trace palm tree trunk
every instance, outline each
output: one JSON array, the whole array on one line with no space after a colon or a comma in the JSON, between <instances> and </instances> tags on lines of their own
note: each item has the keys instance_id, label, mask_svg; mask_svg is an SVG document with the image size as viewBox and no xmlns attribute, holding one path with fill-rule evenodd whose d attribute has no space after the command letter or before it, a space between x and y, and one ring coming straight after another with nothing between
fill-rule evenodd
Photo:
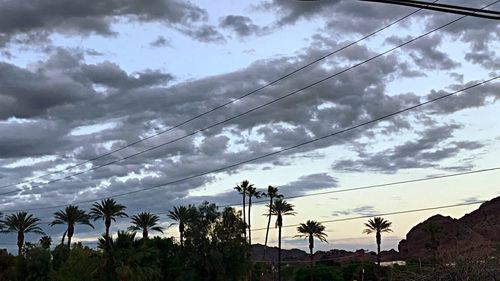
<instances>
[{"instance_id":1,"label":"palm tree trunk","mask_svg":"<svg viewBox=\"0 0 500 281\"><path fill-rule=\"evenodd\" d=\"M111 224L111 220L110 218L106 218L105 220L105 224L106 230L105 235L109 240L109 231Z\"/></svg>"},{"instance_id":2,"label":"palm tree trunk","mask_svg":"<svg viewBox=\"0 0 500 281\"><path fill-rule=\"evenodd\" d=\"M24 233L21 231L19 231L18 234L17 244L18 248L18 256L21 256L22 252L22 248L24 244Z\"/></svg>"},{"instance_id":3,"label":"palm tree trunk","mask_svg":"<svg viewBox=\"0 0 500 281\"><path fill-rule=\"evenodd\" d=\"M147 239L148 237L148 232L147 228L145 228L144 227L143 232L142 236L143 234L143 239Z\"/></svg>"},{"instance_id":4,"label":"palm tree trunk","mask_svg":"<svg viewBox=\"0 0 500 281\"><path fill-rule=\"evenodd\" d=\"M184 225L181 221L179 224L180 241L181 248L183 248L183 243L184 229Z\"/></svg>"},{"instance_id":5,"label":"palm tree trunk","mask_svg":"<svg viewBox=\"0 0 500 281\"><path fill-rule=\"evenodd\" d=\"M313 276L314 272L313 273L314 259L314 255L313 251L314 245L314 238L310 233L309 237L309 241L310 257L310 280L312 281L314 280Z\"/></svg>"},{"instance_id":6,"label":"palm tree trunk","mask_svg":"<svg viewBox=\"0 0 500 281\"><path fill-rule=\"evenodd\" d=\"M70 250L71 246L71 240L74 233L74 226L72 225L68 225L67 233L68 241L68 247Z\"/></svg>"},{"instance_id":7,"label":"palm tree trunk","mask_svg":"<svg viewBox=\"0 0 500 281\"><path fill-rule=\"evenodd\" d=\"M67 234L67 230L65 230L65 232L63 234L61 242L61 245L64 245L65 238Z\"/></svg>"},{"instance_id":8,"label":"palm tree trunk","mask_svg":"<svg viewBox=\"0 0 500 281\"><path fill-rule=\"evenodd\" d=\"M267 248L268 236L270 227L271 219L271 206L273 201L273 197L270 197L270 201L269 210L268 220L266 232L265 241L265 245L263 256L263 260L265 260Z\"/></svg>"},{"instance_id":9,"label":"palm tree trunk","mask_svg":"<svg viewBox=\"0 0 500 281\"><path fill-rule=\"evenodd\" d=\"M246 191L247 190L243 189L243 217L244 222L246 225L246 208L245 203L246 199L245 197ZM245 227L245 231L244 236L246 241L247 236L247 232Z\"/></svg>"},{"instance_id":10,"label":"palm tree trunk","mask_svg":"<svg viewBox=\"0 0 500 281\"><path fill-rule=\"evenodd\" d=\"M281 281L281 225L279 225L278 228L278 281Z\"/></svg>"},{"instance_id":11,"label":"palm tree trunk","mask_svg":"<svg viewBox=\"0 0 500 281\"><path fill-rule=\"evenodd\" d=\"M252 245L251 238L251 198L253 197L249 196L248 214L248 233L249 243L250 247Z\"/></svg>"},{"instance_id":12,"label":"palm tree trunk","mask_svg":"<svg viewBox=\"0 0 500 281\"><path fill-rule=\"evenodd\" d=\"M380 232L377 231L376 235L377 249L377 265L380 266L380 260L381 262L380 255L380 248L381 240L381 236Z\"/></svg>"}]
</instances>

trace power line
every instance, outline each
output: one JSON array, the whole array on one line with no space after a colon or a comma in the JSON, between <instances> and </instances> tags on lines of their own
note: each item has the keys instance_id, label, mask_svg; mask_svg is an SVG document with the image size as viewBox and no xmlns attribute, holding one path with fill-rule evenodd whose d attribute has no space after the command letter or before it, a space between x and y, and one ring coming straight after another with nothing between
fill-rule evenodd
<instances>
[{"instance_id":1,"label":"power line","mask_svg":"<svg viewBox=\"0 0 500 281\"><path fill-rule=\"evenodd\" d=\"M399 181L380 184L369 185L365 186L329 191L320 192L304 194L300 195L285 197L285 199L293 199L307 197L339 193L372 189L403 184L414 183L419 182L430 181L440 179L449 178L480 173L489 172L493 171L500 170L500 167L493 167L484 169L458 173L428 177ZM226 207L237 206L241 205L241 202L237 203L221 205L217 207ZM270 202L267 200L258 200L251 203L253 204L266 203ZM163 213L156 213L159 214L165 214Z\"/></svg>"},{"instance_id":2,"label":"power line","mask_svg":"<svg viewBox=\"0 0 500 281\"><path fill-rule=\"evenodd\" d=\"M191 179L218 172L258 160L294 149L312 143L347 132L351 131L364 126L369 125L412 110L441 100L446 98L490 82L500 78L500 75L488 79L458 90L429 100L401 110L388 114L382 116L335 132L304 142L279 150L229 165L216 169L194 175L176 180L156 185L139 190L131 191L94 199L74 202L72 204L90 203L108 198L125 196L170 185ZM39 210L57 208L67 206L68 204L52 206L26 209L23 210Z\"/></svg>"},{"instance_id":3,"label":"power line","mask_svg":"<svg viewBox=\"0 0 500 281\"><path fill-rule=\"evenodd\" d=\"M436 210L446 209L467 206L482 204L488 201L486 200L479 200L479 201L460 203L458 204L444 205L422 208L406 210L391 212L382 213L358 216L343 218L328 220L320 221L318 222L323 224L340 222L356 220L376 217L379 216L388 216L404 214ZM297 227L301 224L293 224L291 225L285 225L281 228L286 228ZM260 231L267 230L267 228L255 228L250 231ZM6 243L0 243L0 245L9 245Z\"/></svg>"},{"instance_id":4,"label":"power line","mask_svg":"<svg viewBox=\"0 0 500 281\"><path fill-rule=\"evenodd\" d=\"M51 172L26 180L6 185L0 186L0 189L34 182L34 180L61 173L113 154L140 143L171 131L195 120L234 103L256 93L277 83L321 61L344 50L365 40L412 16L422 10L422 8L420 8L406 15L375 31L364 36L357 40L318 58L276 79L241 96L224 103L175 125L171 127L139 140L132 142L103 154L101 154L95 157L67 167L63 169Z\"/></svg>"},{"instance_id":5,"label":"power line","mask_svg":"<svg viewBox=\"0 0 500 281\"><path fill-rule=\"evenodd\" d=\"M97 198L90 200L85 200L73 202L72 204L90 203L108 198L114 198L142 192L170 185L206 175L222 171L271 156L301 147L308 144L312 143L350 131L354 130L358 128L378 122L403 113L449 97L461 92L474 88L500 78L500 75L469 86L460 90L440 96L407 108L388 114L382 116L335 132L304 142L279 150L232 164L223 167L186 177L176 180L148 187L143 189L120 193L119 193L105 197ZM67 206L68 204L51 206L35 208L29 208L23 210L39 210L63 207Z\"/></svg>"},{"instance_id":6,"label":"power line","mask_svg":"<svg viewBox=\"0 0 500 281\"><path fill-rule=\"evenodd\" d=\"M366 215L352 217L336 219L321 221L318 223L331 223L347 221L377 217L382 216L397 215L401 214L414 213L418 212L435 210L451 208L481 204L488 201L483 200L481 201L476 201L450 205L439 206L416 209L413 209L401 211L382 213ZM281 227L283 228L297 227L301 224L295 224L291 225L285 225ZM251 231L258 231L267 230L267 228L256 228Z\"/></svg>"},{"instance_id":7,"label":"power line","mask_svg":"<svg viewBox=\"0 0 500 281\"><path fill-rule=\"evenodd\" d=\"M151 151L194 135L243 116L294 95L324 82L376 59L396 50L413 42L448 26L468 16L463 16L438 27L419 36L413 38L405 42L367 59L317 81L285 95L255 107L251 109L226 119L190 133L172 140L160 144L127 156L98 166L57 179L52 180L42 184L32 186L31 189L36 188L43 187L43 186L71 178L100 168L114 164L144 153ZM18 193L23 190L15 190L1 193L0 195L6 195ZM495 1L500 3L500 0Z\"/></svg>"},{"instance_id":8,"label":"power line","mask_svg":"<svg viewBox=\"0 0 500 281\"><path fill-rule=\"evenodd\" d=\"M500 20L500 12L496 11L486 10L467 7L454 5L430 3L429 2L410 0L360 0L366 2L373 2L406 6L414 7L431 10L449 13L465 15L475 17L497 20Z\"/></svg>"},{"instance_id":9,"label":"power line","mask_svg":"<svg viewBox=\"0 0 500 281\"><path fill-rule=\"evenodd\" d=\"M138 190L126 192L95 199L82 201L73 202L73 204L88 203L112 197L119 197L154 189L165 186L213 173L218 172L258 160L306 145L318 141L368 125L414 109L445 98L500 78L500 76L497 76L484 81L467 87L462 89L427 101L380 117L327 135L317 138L283 149L226 166L206 172L201 173L180 179ZM351 67L328 77L322 79L299 90L300 91L306 88L311 87L331 78L335 75L338 75L362 64L365 63L410 43L460 20L468 16L463 16L456 19L399 45ZM67 206L69 204L54 206L28 209L30 210L50 209ZM282 99L296 92L296 91L279 98ZM493 4L499 2L500 0L496 0Z\"/></svg>"}]
</instances>

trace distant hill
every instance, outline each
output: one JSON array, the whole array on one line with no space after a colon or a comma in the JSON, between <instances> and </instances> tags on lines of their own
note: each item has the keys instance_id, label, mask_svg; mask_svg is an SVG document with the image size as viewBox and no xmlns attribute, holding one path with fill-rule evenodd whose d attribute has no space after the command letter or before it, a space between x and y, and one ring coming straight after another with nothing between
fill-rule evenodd
<instances>
[{"instance_id":1,"label":"distant hill","mask_svg":"<svg viewBox=\"0 0 500 281\"><path fill-rule=\"evenodd\" d=\"M433 257L434 252L438 257L452 257L457 255L480 256L488 255L496 249L500 243L500 196L482 204L477 210L465 215L459 219L437 215L433 216L412 228L406 236L406 238L399 243L398 249L403 259L425 259ZM434 239L431 238L431 232L434 232Z\"/></svg>"},{"instance_id":2,"label":"distant hill","mask_svg":"<svg viewBox=\"0 0 500 281\"><path fill-rule=\"evenodd\" d=\"M482 204L477 210L476 210L458 219L437 215L433 216L412 228L403 240L398 245L398 251L393 250L381 252L382 261L427 259L433 257L434 253L441 257L452 257L457 255L482 256L489 254L500 246L500 196ZM315 253L315 261L325 260L343 263L353 261L361 261L376 262L376 256L375 252L368 252L363 250L351 251L333 249L328 251L319 251ZM252 261L266 261L270 262L277 261L278 247L268 247L265 259L263 255L265 246L255 243L252 247ZM310 258L307 253L299 249L282 249L282 261L306 261ZM431 238L431 232L435 233L433 242Z\"/></svg>"}]
</instances>

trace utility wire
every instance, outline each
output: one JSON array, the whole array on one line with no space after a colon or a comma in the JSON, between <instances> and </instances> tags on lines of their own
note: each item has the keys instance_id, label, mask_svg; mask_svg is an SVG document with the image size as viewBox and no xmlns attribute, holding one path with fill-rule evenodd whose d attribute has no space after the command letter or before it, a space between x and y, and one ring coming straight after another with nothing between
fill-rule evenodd
<instances>
[{"instance_id":1,"label":"utility wire","mask_svg":"<svg viewBox=\"0 0 500 281\"><path fill-rule=\"evenodd\" d=\"M361 127L379 122L392 117L441 100L490 82L500 78L500 75L488 79L447 94L426 101L389 114L384 115L369 121L363 122L353 126L313 139L279 150L229 165L223 167L176 180L152 186L147 188L111 195L107 197L95 198L91 200L87 200L74 202L72 204L90 203L108 198L119 197L146 191L170 185L191 179L226 170L238 166L285 152L312 143L331 137L354 130ZM68 204L63 205L51 206L26 209L24 210L37 210L57 208L67 206Z\"/></svg>"},{"instance_id":2,"label":"utility wire","mask_svg":"<svg viewBox=\"0 0 500 281\"><path fill-rule=\"evenodd\" d=\"M470 89L484 84L500 78L500 75L459 90L418 104L371 120L342 130L295 145L276 151L226 166L220 168L190 176L176 180L156 185L143 189L110 195L106 197L96 198L91 200L77 201L72 204L89 203L113 197L119 197L146 191L173 184L210 174L222 171L271 156L291 150L312 143L365 126L374 123L381 121L394 116L423 106L440 100ZM284 98L292 94L307 88L311 87L329 79L334 76L338 75L362 64L368 62L394 50L408 44L436 31L452 24L468 16L463 16L414 38L386 51L368 59L349 68L327 77L296 91L272 101L271 103ZM67 206L68 204L63 205L51 206L36 208L32 208L28 210L50 209ZM485 8L499 2L500 0L498 0L484 7ZM257 108L251 109L256 110Z\"/></svg>"},{"instance_id":3,"label":"utility wire","mask_svg":"<svg viewBox=\"0 0 500 281\"><path fill-rule=\"evenodd\" d=\"M439 206L408 210L392 212L374 214L366 215L351 217L336 219L321 221L318 223L331 223L355 220L369 218L384 216L404 214L435 210L451 208L481 204L488 201L482 200L484 201L476 201L450 205ZM283 228L297 227L301 224L295 224L291 225L285 225L281 227ZM267 228L256 228L251 231L258 231L267 230Z\"/></svg>"},{"instance_id":4,"label":"utility wire","mask_svg":"<svg viewBox=\"0 0 500 281\"><path fill-rule=\"evenodd\" d=\"M436 206L423 208L399 211L382 213L366 215L336 219L320 221L318 222L323 224L340 222L356 220L375 217L380 216L388 216L404 214L436 210L446 209L459 207L466 206L476 205L481 204L487 202L486 200L477 201L456 204ZM301 224L293 224L291 225L285 225L281 228L286 228L297 227ZM267 230L267 228L255 228L250 231L260 231ZM0 243L0 245L8 245L10 244L4 243Z\"/></svg>"},{"instance_id":5,"label":"utility wire","mask_svg":"<svg viewBox=\"0 0 500 281\"><path fill-rule=\"evenodd\" d=\"M486 10L454 5L444 4L439 4L426 2L422 1L406 0L361 0L367 2L374 2L388 4L392 4L406 6L414 7L431 10L448 13L458 14L476 17L496 20L500 20L500 12L496 11Z\"/></svg>"},{"instance_id":6,"label":"utility wire","mask_svg":"<svg viewBox=\"0 0 500 281\"><path fill-rule=\"evenodd\" d=\"M35 188L39 188L49 184L61 181L92 171L123 161L136 156L159 148L178 141L192 136L220 125L241 117L255 111L302 92L305 90L315 86L367 63L394 51L413 42L448 26L468 16L463 16L454 20L414 38L407 41L369 58L319 80L292 92L255 107L251 108L251 109L221 121L171 140L138 152L91 168L86 170L40 184L30 187L31 189ZM1 193L0 195L5 195L14 194L23 191L23 189L19 189ZM495 1L500 3L500 0Z\"/></svg>"},{"instance_id":7,"label":"utility wire","mask_svg":"<svg viewBox=\"0 0 500 281\"><path fill-rule=\"evenodd\" d=\"M30 179L6 185L0 186L0 189L25 184L32 183L37 179L64 172L113 154L140 143L171 131L195 120L211 113L234 103L256 93L277 83L319 62L367 39L412 16L422 10L422 8L420 8L404 16L377 30L362 37L355 41L322 56L272 81L245 94L197 115L167 129L158 132L142 139L137 140L103 154L101 154L95 157L67 167L63 169L43 174L39 176L31 178ZM47 184L54 182L50 181Z\"/></svg>"},{"instance_id":8,"label":"utility wire","mask_svg":"<svg viewBox=\"0 0 500 281\"><path fill-rule=\"evenodd\" d=\"M293 196L285 196L284 199L294 199L307 197L311 197L330 194L356 191L372 189L397 185L435 180L462 176L500 170L500 167L492 167L494 168L489 168L465 172L456 173L452 174L435 176L429 177L418 178L409 180L390 182L381 184L377 184L364 186L330 191L311 193ZM231 204L217 205L218 208L222 208L236 206L241 206L241 202ZM258 200L251 203L257 205L264 203L268 203L268 200ZM169 210L164 212L158 212L152 213L156 215L161 215L168 214ZM20 211L22 210L6 210L3 212L13 212ZM48 224L51 222L47 221L48 222L39 222L42 224ZM67 205L61 205L56 207L63 207ZM31 211L34 209L29 209L25 211Z\"/></svg>"},{"instance_id":9,"label":"utility wire","mask_svg":"<svg viewBox=\"0 0 500 281\"><path fill-rule=\"evenodd\" d=\"M356 191L372 189L403 184L406 184L419 182L430 181L440 179L456 177L461 176L495 171L500 170L500 167L496 167L492 168L488 168L484 169L458 173L428 177L412 179L408 180L392 182L380 184L370 185L364 186L337 190L311 193L293 196L284 197L284 199L292 199L323 195ZM221 205L217 207L224 208L222 207L240 206L241 202L237 203ZM252 204L269 203L269 200L259 200L251 202ZM156 213L159 214L164 214L168 212L163 213Z\"/></svg>"}]
</instances>

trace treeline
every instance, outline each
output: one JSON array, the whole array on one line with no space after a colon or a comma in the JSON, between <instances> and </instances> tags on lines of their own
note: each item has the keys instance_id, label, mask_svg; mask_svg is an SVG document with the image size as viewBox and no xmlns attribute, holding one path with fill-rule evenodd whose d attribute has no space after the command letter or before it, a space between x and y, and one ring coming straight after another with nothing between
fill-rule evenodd
<instances>
[{"instance_id":1,"label":"treeline","mask_svg":"<svg viewBox=\"0 0 500 281\"><path fill-rule=\"evenodd\" d=\"M0 280L142 280L243 280L249 273L251 268L249 247L244 238L245 226L240 213L229 207L219 212L215 205L206 202L197 207L190 206L189 211L190 218L183 223L185 228L182 246L171 238L149 237L146 232L152 230L162 231L151 216L146 220L140 220L140 214L135 217L139 219L130 229L140 228L143 233L142 238L136 237L136 232L119 230L115 238L104 235L98 240L97 250L86 247L79 243L69 245L65 243L58 244L54 250L50 250L51 239L47 236L42 237L38 243L24 243L18 256L10 256L4 251L0 256ZM33 224L27 230L38 230ZM67 229L68 241L71 236Z\"/></svg>"}]
</instances>

